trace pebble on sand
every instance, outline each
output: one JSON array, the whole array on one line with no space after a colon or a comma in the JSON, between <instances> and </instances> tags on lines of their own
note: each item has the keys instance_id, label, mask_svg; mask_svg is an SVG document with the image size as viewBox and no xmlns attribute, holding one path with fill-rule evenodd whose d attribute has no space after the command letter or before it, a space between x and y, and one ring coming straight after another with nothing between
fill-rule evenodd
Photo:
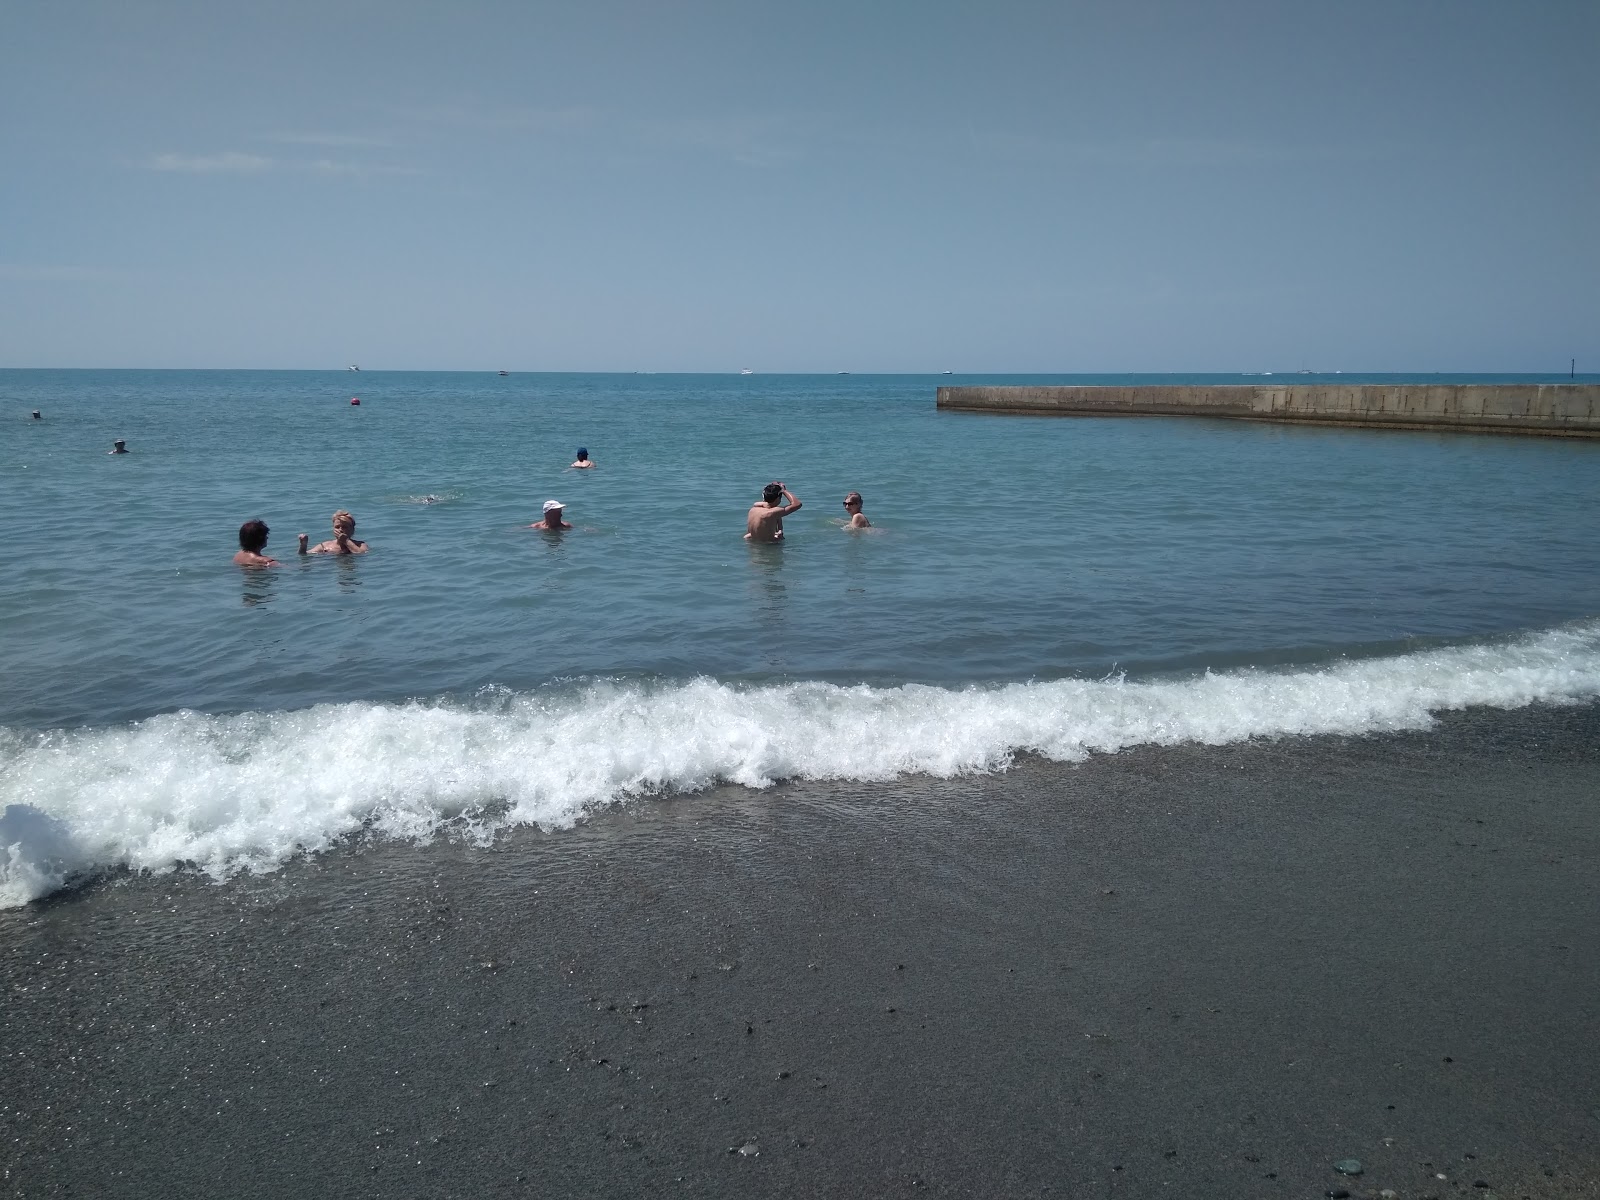
<instances>
[{"instance_id":1,"label":"pebble on sand","mask_svg":"<svg viewBox=\"0 0 1600 1200\"><path fill-rule=\"evenodd\" d=\"M1334 1170L1342 1174L1350 1176L1360 1176L1363 1172L1363 1166L1359 1160L1351 1158L1337 1161L1333 1163Z\"/></svg>"}]
</instances>

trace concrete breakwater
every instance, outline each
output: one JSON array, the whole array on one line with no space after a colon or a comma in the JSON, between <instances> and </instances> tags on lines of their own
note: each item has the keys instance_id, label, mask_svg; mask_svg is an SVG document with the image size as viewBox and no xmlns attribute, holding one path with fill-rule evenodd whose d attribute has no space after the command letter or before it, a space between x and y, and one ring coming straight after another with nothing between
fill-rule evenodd
<instances>
[{"instance_id":1,"label":"concrete breakwater","mask_svg":"<svg viewBox=\"0 0 1600 1200\"><path fill-rule=\"evenodd\" d=\"M1277 383L1254 385L1181 385L941 386L937 391L938 409L1020 414L1069 415L1177 415L1377 428L1450 430L1600 438L1600 384L1384 384Z\"/></svg>"}]
</instances>

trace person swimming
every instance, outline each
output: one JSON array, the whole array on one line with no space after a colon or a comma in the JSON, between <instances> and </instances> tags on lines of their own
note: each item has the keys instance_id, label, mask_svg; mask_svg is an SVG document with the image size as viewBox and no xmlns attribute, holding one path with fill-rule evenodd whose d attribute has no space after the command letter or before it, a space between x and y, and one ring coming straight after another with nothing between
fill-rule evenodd
<instances>
[{"instance_id":1,"label":"person swimming","mask_svg":"<svg viewBox=\"0 0 1600 1200\"><path fill-rule=\"evenodd\" d=\"M533 523L530 528L548 531L561 531L573 529L573 525L564 521L564 505L560 502L552 499L545 501L542 507L543 515L541 521Z\"/></svg>"},{"instance_id":2,"label":"person swimming","mask_svg":"<svg viewBox=\"0 0 1600 1200\"><path fill-rule=\"evenodd\" d=\"M763 488L762 499L750 508L747 514L747 531L743 538L754 542L775 543L783 538L783 518L800 509L803 503L779 481L770 483ZM788 504L779 504L780 499L786 499Z\"/></svg>"},{"instance_id":3,"label":"person swimming","mask_svg":"<svg viewBox=\"0 0 1600 1200\"><path fill-rule=\"evenodd\" d=\"M571 467L581 469L591 469L595 467L595 463L589 459L587 448L579 447L576 452L576 459L571 465Z\"/></svg>"},{"instance_id":4,"label":"person swimming","mask_svg":"<svg viewBox=\"0 0 1600 1200\"><path fill-rule=\"evenodd\" d=\"M107 453L113 455L125 454L129 453L126 447L125 440L121 439L116 439L113 443L113 449Z\"/></svg>"},{"instance_id":5,"label":"person swimming","mask_svg":"<svg viewBox=\"0 0 1600 1200\"><path fill-rule=\"evenodd\" d=\"M264 549L268 540L269 528L263 521L256 519L245 522L241 527L238 533L240 549L233 557L234 564L242 566L275 566L280 565L276 560L264 554Z\"/></svg>"},{"instance_id":6,"label":"person swimming","mask_svg":"<svg viewBox=\"0 0 1600 1200\"><path fill-rule=\"evenodd\" d=\"M298 552L303 555L315 554L351 555L367 553L368 543L354 538L356 520L348 510L339 510L332 515L332 526L335 537L308 549L308 535L304 533L298 535Z\"/></svg>"},{"instance_id":7,"label":"person swimming","mask_svg":"<svg viewBox=\"0 0 1600 1200\"><path fill-rule=\"evenodd\" d=\"M859 492L852 491L845 496L843 502L848 518L844 525L845 529L850 530L871 528L871 524L862 511L862 498Z\"/></svg>"}]
</instances>

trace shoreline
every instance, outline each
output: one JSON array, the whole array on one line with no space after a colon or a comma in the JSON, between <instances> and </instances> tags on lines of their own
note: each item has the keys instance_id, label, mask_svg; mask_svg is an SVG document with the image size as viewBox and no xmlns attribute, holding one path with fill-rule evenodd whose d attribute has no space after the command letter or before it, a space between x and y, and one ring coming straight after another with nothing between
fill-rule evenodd
<instances>
[{"instance_id":1,"label":"shoreline","mask_svg":"<svg viewBox=\"0 0 1600 1200\"><path fill-rule=\"evenodd\" d=\"M1285 1195L1600 1195L1600 944L1600 704L1445 714L1432 732L1131 749L1072 766L1027 760L1003 775L716 791L613 808L571 831L504 835L494 846L372 844L217 886L196 875L123 877L0 914L1 1106L10 1194L451 1195L630 1194L679 1188L694 1195ZM1365 1173L1347 1179L1330 1164L1353 1156Z\"/></svg>"}]
</instances>

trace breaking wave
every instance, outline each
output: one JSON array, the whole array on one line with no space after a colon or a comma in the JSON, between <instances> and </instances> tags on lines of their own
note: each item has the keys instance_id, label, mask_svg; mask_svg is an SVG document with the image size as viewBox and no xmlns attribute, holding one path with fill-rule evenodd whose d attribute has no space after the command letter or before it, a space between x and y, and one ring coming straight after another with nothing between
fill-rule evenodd
<instances>
[{"instance_id":1,"label":"breaking wave","mask_svg":"<svg viewBox=\"0 0 1600 1200\"><path fill-rule=\"evenodd\" d=\"M736 685L705 678L676 683L601 681L517 693L493 689L470 702L351 703L222 716L180 711L127 726L47 732L0 729L0 907L14 907L108 868L158 872L189 863L219 879L243 870L268 870L357 833L422 841L449 829L487 840L509 826L565 827L595 808L624 799L735 783L758 789L788 779L879 781L916 773L943 777L1001 770L1023 751L1066 762L1134 746L1423 729L1443 710L1586 701L1600 696L1600 622L1518 638L1282 672L1234 671L1172 681L1064 680L963 687L838 685L820 682Z\"/></svg>"}]
</instances>

